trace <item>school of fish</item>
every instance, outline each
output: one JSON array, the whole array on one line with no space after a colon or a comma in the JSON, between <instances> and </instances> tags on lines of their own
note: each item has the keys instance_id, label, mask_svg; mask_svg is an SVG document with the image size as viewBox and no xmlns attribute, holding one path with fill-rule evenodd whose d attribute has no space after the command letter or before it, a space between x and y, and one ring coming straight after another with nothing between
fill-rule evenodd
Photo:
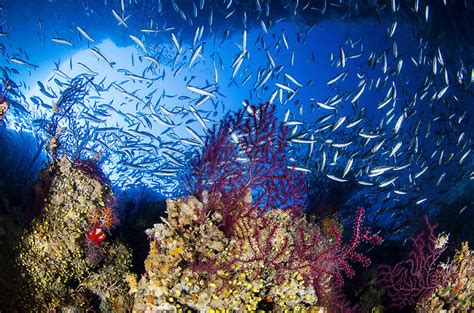
<instances>
[{"instance_id":1,"label":"school of fish","mask_svg":"<svg viewBox=\"0 0 474 313\"><path fill-rule=\"evenodd\" d=\"M105 1L104 6L108 14L102 19L112 30L109 37L120 36L121 46L129 47L124 56L103 48L104 33L82 24L80 19L69 21L56 14L57 29L54 34L45 31L42 20L29 22L36 27L30 39L62 52L45 80L26 83L28 77L48 66L21 47L10 44L13 39L6 26L1 35L2 72L13 85L11 96L13 113L6 117L6 127L34 132L41 142L45 140L41 130L53 113L54 104L72 79L79 76L90 78L88 96L74 107L74 120L65 121L62 145L85 156L94 157L100 153L102 165L117 187L126 188L143 184L161 192L166 197L178 191L178 178L195 150L204 147L206 134L228 111L243 108L252 113L247 103L272 102L276 104L284 123L290 127L289 154L293 169L332 183L357 184L368 198L380 204L374 218L401 216L405 207L435 207L441 195L447 196L455 184L474 180L472 154L472 128L467 102L473 100L474 72L471 64L448 64L443 49L430 43L428 39L410 34L410 27L401 22L401 0L392 0L377 5L377 10L383 17L374 30L383 41L374 43L361 32L347 28L342 42L325 46L320 34L331 33L331 19L350 20L351 11L337 0L318 1L304 0L282 1L287 10L283 16L274 15L272 7L276 1L257 0L245 5L234 0L207 1L156 0L149 4L149 14L144 18L139 2L129 0ZM423 25L430 22L430 1L413 0L407 10ZM303 14L315 15L322 20L311 24L294 21ZM73 55L79 50L94 62L77 61ZM472 206L468 203L459 208L459 215ZM329 69L321 72L320 64ZM474 4L464 1L466 8Z\"/></svg>"}]
</instances>

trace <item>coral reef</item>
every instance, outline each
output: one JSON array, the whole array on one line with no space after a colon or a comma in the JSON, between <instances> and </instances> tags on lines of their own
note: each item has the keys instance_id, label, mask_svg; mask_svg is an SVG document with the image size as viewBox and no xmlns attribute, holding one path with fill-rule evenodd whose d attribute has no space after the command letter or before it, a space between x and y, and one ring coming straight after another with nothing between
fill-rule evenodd
<instances>
[{"instance_id":1,"label":"coral reef","mask_svg":"<svg viewBox=\"0 0 474 313\"><path fill-rule=\"evenodd\" d=\"M441 265L445 278L442 283L437 286L433 293L421 299L416 305L416 312L437 312L441 311L448 312L466 312L473 309L474 287L474 256L473 251L469 249L468 243L464 242L459 250L457 250L452 261Z\"/></svg>"},{"instance_id":2,"label":"coral reef","mask_svg":"<svg viewBox=\"0 0 474 313\"><path fill-rule=\"evenodd\" d=\"M113 312L116 305L125 310L128 294L128 287L124 282L129 270L131 257L130 252L123 244L116 242L101 245L99 241L84 244L88 238L87 233L93 228L95 233L98 229L96 225L104 225L106 219L102 220L103 214L99 214L98 224L92 226L88 222L88 217L100 207L99 213L107 212L107 204L113 196L108 186L104 185L98 180L77 169L68 158L62 157L47 169L52 179L42 212L32 221L31 227L24 231L18 244L18 265L23 272L29 294L24 297L24 307L33 310L49 310L67 307L87 308L94 295L99 296L101 301L101 307Z\"/></svg>"},{"instance_id":3,"label":"coral reef","mask_svg":"<svg viewBox=\"0 0 474 313\"><path fill-rule=\"evenodd\" d=\"M263 104L227 117L207 138L207 145L192 163L188 184L190 195L176 200L166 199L167 217L146 231L150 244L150 251L144 263L146 272L140 279L131 271L132 251L120 241L110 241L111 231L119 222L115 200L104 176L94 161L85 161L65 150L59 150L60 129L59 122L68 112L68 106L59 105L53 112L50 147L54 163L41 173L43 183L37 185L38 194L46 202L39 206L39 213L22 235L18 244L18 268L22 270L28 294L23 299L22 308L35 311L99 309L107 312L147 312L185 309L250 311L257 310L342 310L350 306L342 291L346 278L354 277L353 263L368 267L370 259L356 250L362 243L380 244L381 238L363 225L364 211L361 207L355 218L351 240L344 244L342 226L336 219L322 219L319 224L310 221L304 213L306 190L304 175L287 162L286 149L289 129L275 118L275 106ZM80 91L87 82L79 81Z\"/></svg>"},{"instance_id":4,"label":"coral reef","mask_svg":"<svg viewBox=\"0 0 474 313\"><path fill-rule=\"evenodd\" d=\"M130 271L131 257L130 249L120 242L107 243L102 247L106 252L102 265L95 271L90 271L88 275L80 283L79 290L83 289L91 291L100 297L101 301L100 310L103 312L129 312L131 307L132 300L128 293L130 287L127 278L131 275Z\"/></svg>"},{"instance_id":5,"label":"coral reef","mask_svg":"<svg viewBox=\"0 0 474 313\"><path fill-rule=\"evenodd\" d=\"M158 310L165 310L190 308L200 310L222 309L239 310L255 310L265 302L272 302L275 309L290 308L308 308L317 304L316 293L312 285L306 281L298 269L285 271L284 275L279 275L278 266L286 262L289 257L287 240L291 229L291 215L283 210L271 210L261 216L241 220L238 227L241 231L234 237L227 237L218 226L222 221L222 215L216 212L210 215L204 223L198 223L198 217L206 204L191 196L176 201L167 200L168 217L147 232L150 238L150 253L145 262L146 273L139 281L135 297L134 312L154 312ZM260 228L264 222L269 226L261 231L260 237L253 237L253 227L247 227L256 221ZM267 251L261 251L256 249L268 232L273 232L272 242L265 242ZM264 259L271 259L275 267L265 266ZM210 272L202 267L216 268ZM196 259L200 259L200 263L196 264Z\"/></svg>"},{"instance_id":6,"label":"coral reef","mask_svg":"<svg viewBox=\"0 0 474 313\"><path fill-rule=\"evenodd\" d=\"M217 128L213 129L207 138L205 147L191 163L191 173L187 180L191 196L173 201L167 200L167 218L147 231L151 240L150 253L145 262L146 275L138 283L134 311L149 311L188 308L200 310L221 309L239 310L274 309L306 309L324 306L334 309L342 309L346 306L341 289L344 284L344 276L352 277L355 273L349 262L353 262L368 266L371 260L355 250L362 243L380 244L381 238L362 226L364 211L360 209L355 220L352 239L348 244L343 244L341 231L336 223L327 223L324 231L315 223L308 222L303 212L306 194L305 179L287 161L288 127L277 121L274 105L268 103L257 106L247 104L247 110L226 117Z\"/></svg>"},{"instance_id":7,"label":"coral reef","mask_svg":"<svg viewBox=\"0 0 474 313\"><path fill-rule=\"evenodd\" d=\"M315 309L322 305L336 307L336 299L341 301L339 289L344 283L342 272L351 277L355 274L348 262L349 260L368 265L369 259L354 251L361 241L379 241L361 228L362 210L360 210L355 223L353 240L347 245L341 244L341 235L334 226L332 235L325 235L317 225L307 222L304 215L296 217L288 211L276 209L260 213L254 212L236 223L230 237L220 227L223 215L216 211L209 214L204 222L200 221L201 212L208 204L192 196L175 200L167 200L167 218L163 218L161 223L146 231L150 239L150 253L145 262L146 273L139 282L135 296L134 311L139 312L190 308L198 310L255 310L264 306L275 310L290 309ZM243 204L252 202L249 192ZM205 191L202 199L210 199Z\"/></svg>"}]
</instances>

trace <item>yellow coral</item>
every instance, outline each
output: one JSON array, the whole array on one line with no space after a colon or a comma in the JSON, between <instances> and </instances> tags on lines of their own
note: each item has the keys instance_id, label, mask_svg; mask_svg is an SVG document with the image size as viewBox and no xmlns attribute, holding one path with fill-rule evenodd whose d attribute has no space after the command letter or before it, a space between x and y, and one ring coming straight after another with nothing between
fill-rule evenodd
<instances>
[{"instance_id":1,"label":"yellow coral","mask_svg":"<svg viewBox=\"0 0 474 313\"><path fill-rule=\"evenodd\" d=\"M430 295L422 299L417 303L416 308L418 312L431 312L445 310L448 312L466 312L473 308L474 292L474 261L474 255L470 249L467 242L463 242L460 250L456 251L456 254L451 262L442 266L442 270L446 272L442 275L446 278L440 286Z\"/></svg>"},{"instance_id":2,"label":"yellow coral","mask_svg":"<svg viewBox=\"0 0 474 313\"><path fill-rule=\"evenodd\" d=\"M184 248L183 246L179 246L179 247L173 249L169 251L169 253L171 256L175 256L179 255L183 253Z\"/></svg>"},{"instance_id":3,"label":"yellow coral","mask_svg":"<svg viewBox=\"0 0 474 313\"><path fill-rule=\"evenodd\" d=\"M126 280L129 285L130 289L129 293L132 294L136 292L137 292L138 283L137 278L137 274L133 273L128 273L125 277Z\"/></svg>"}]
</instances>

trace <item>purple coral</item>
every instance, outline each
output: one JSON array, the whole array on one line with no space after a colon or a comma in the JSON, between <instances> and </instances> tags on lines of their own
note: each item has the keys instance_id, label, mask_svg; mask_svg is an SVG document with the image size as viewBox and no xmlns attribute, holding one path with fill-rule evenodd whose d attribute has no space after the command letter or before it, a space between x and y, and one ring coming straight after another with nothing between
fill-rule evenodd
<instances>
[{"instance_id":1,"label":"purple coral","mask_svg":"<svg viewBox=\"0 0 474 313\"><path fill-rule=\"evenodd\" d=\"M192 171L189 188L197 197L202 197L206 205L201 215L202 222L210 212L217 211L223 215L222 229L229 235L236 235L234 228L239 220L250 218L251 222L246 227L251 236L249 245L254 253L251 259L242 258L242 253L234 253L236 257L223 264L218 265L215 260L200 260L190 266L195 270L217 273L219 269L230 268L236 263L244 264L254 262L262 263L262 269L271 267L276 270L276 279L283 277L288 271L297 271L306 275L306 281L313 284L321 300L331 307L342 307L340 287L344 284L344 276L353 277L354 271L348 262L356 262L368 267L370 259L354 250L363 242L380 244L381 238L362 226L364 211L359 209L354 226L352 240L347 244L342 243L342 233L334 226L331 234L323 234L317 225L305 222L302 216L306 198L306 188L303 174L295 172L287 161L287 153L288 127L278 121L275 114L275 106L268 103L259 106L247 105L248 117L242 109L234 115L227 116L220 125L212 130L206 140L206 147L191 164ZM262 213L268 210L279 208L288 211L293 214L296 230L291 236L291 244L287 237L277 250L273 243L277 226ZM245 197L250 190L252 197L251 203L245 202ZM202 195L203 191L208 191L208 195ZM266 230L262 237L262 229Z\"/></svg>"},{"instance_id":2,"label":"purple coral","mask_svg":"<svg viewBox=\"0 0 474 313\"><path fill-rule=\"evenodd\" d=\"M328 238L324 238L318 231L311 231L311 229L300 229L298 233L298 238L295 242L294 252L290 258L310 269L308 277L318 294L318 296L324 304L333 308L339 306L341 300L340 289L344 284L344 273L349 279L354 276L355 272L349 262L359 263L365 267L370 265L371 261L368 257L356 251L356 248L365 243L380 245L382 241L381 237L371 232L370 228L363 228L363 222L364 212L363 208L359 208L353 227L353 233L350 243L344 244L342 240L342 232L333 224L332 231L334 240L322 249L315 248L322 242L328 242ZM306 234L310 235L308 240L307 238Z\"/></svg>"},{"instance_id":3,"label":"purple coral","mask_svg":"<svg viewBox=\"0 0 474 313\"><path fill-rule=\"evenodd\" d=\"M235 115L230 115L225 118L218 127L212 130L206 140L206 147L191 164L192 169L191 192L198 196L205 190L209 191L208 207L201 217L205 217L209 210L219 210L224 216L223 228L229 233L234 223L243 217L248 216L255 210L259 212L276 208L294 211L298 211L304 208L306 197L306 188L303 173L296 173L287 162L287 151L288 127L278 121L275 112L275 106L268 103L257 106L248 104L247 111L253 112L247 116L243 110L238 111ZM252 203L248 205L242 202L249 191L252 193Z\"/></svg>"},{"instance_id":4,"label":"purple coral","mask_svg":"<svg viewBox=\"0 0 474 313\"><path fill-rule=\"evenodd\" d=\"M433 292L443 279L442 271L439 269L437 261L444 250L443 246L437 244L437 236L433 233L437 225L431 225L425 215L425 230L410 238L412 242L412 249L406 258L393 266L385 265L379 266L378 273L378 281L382 287L386 290L392 306L399 309L416 304L419 300Z\"/></svg>"}]
</instances>

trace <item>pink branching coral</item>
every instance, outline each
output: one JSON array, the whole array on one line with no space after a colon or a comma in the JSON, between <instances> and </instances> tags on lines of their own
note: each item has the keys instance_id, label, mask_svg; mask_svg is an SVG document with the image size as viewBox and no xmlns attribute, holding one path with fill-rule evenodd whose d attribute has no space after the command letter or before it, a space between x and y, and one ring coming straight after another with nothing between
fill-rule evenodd
<instances>
[{"instance_id":1,"label":"pink branching coral","mask_svg":"<svg viewBox=\"0 0 474 313\"><path fill-rule=\"evenodd\" d=\"M207 190L210 197L208 210L219 208L224 217L224 228L227 232L231 230L233 224L241 218L250 214L252 210L262 211L275 208L286 210L299 210L305 207L306 189L303 174L295 172L287 162L287 151L288 127L278 121L275 112L275 106L269 103L258 106L248 105L247 110L253 113L246 115L242 109L234 115L227 116L221 123L219 127L212 130L206 141L206 149L191 163L193 180L190 187L195 195L200 196L203 191ZM243 205L241 199L244 199L249 189L252 194L252 205ZM203 218L208 212L203 212ZM218 197L220 204L216 203Z\"/></svg>"},{"instance_id":2,"label":"pink branching coral","mask_svg":"<svg viewBox=\"0 0 474 313\"><path fill-rule=\"evenodd\" d=\"M288 264L288 269L293 270L297 269L305 273L305 280L312 284L321 302L332 309L339 311L350 306L345 302L341 289L344 285L344 275L350 278L354 277L355 272L349 262L358 263L365 267L369 266L371 262L369 258L356 251L356 248L365 243L380 245L383 239L375 234L373 234L369 228L363 228L364 209L360 207L354 223L352 237L349 243L343 243L342 236L342 232L333 224L332 231L332 239L326 234L319 232L317 225L308 223L298 226Z\"/></svg>"},{"instance_id":3,"label":"pink branching coral","mask_svg":"<svg viewBox=\"0 0 474 313\"><path fill-rule=\"evenodd\" d=\"M378 280L381 286L387 291L387 295L391 301L392 306L398 308L402 308L415 305L420 299L431 294L435 289L443 280L443 272L439 267L438 260L444 250L444 244L440 238L433 233L437 225L431 225L427 217L424 217L426 226L425 230L410 238L412 242L412 249L406 258L393 266L385 265L379 266Z\"/></svg>"},{"instance_id":4,"label":"pink branching coral","mask_svg":"<svg viewBox=\"0 0 474 313\"><path fill-rule=\"evenodd\" d=\"M361 263L364 267L370 265L370 259L355 250L362 243L381 244L381 238L362 226L364 210L360 208L355 221L352 240L346 244L342 242L342 232L334 225L330 234L322 232L318 225L308 222L303 213L306 197L306 188L303 174L294 171L287 161L287 152L288 128L276 119L274 106L270 104L263 104L259 106L247 105L248 117L243 110L227 117L219 126L211 131L207 139L205 148L192 164L193 175L189 186L196 197L200 197L205 206L197 219L204 222L207 216L216 212L222 216L221 229L236 242L229 252L230 258L223 263L219 263L218 258L198 257L191 267L196 271L203 271L215 276L220 272L242 270L252 275L251 279L256 280L265 275L265 271L270 268L275 273L274 283L281 283L289 273L297 273L307 283L313 285L321 302L328 306L339 307L340 301L339 292L344 283L344 276L353 277L354 271L349 262ZM289 215L275 215L270 212L279 209Z\"/></svg>"}]
</instances>

